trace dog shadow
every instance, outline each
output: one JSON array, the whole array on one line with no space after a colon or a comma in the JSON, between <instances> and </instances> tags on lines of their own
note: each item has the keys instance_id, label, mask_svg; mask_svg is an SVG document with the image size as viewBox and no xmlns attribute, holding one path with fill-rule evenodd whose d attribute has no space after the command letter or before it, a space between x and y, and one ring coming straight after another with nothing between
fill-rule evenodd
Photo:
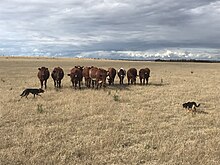
<instances>
[{"instance_id":1,"label":"dog shadow","mask_svg":"<svg viewBox=\"0 0 220 165\"><path fill-rule=\"evenodd\" d=\"M202 110L197 110L196 113L199 114L209 114L209 113Z\"/></svg>"}]
</instances>

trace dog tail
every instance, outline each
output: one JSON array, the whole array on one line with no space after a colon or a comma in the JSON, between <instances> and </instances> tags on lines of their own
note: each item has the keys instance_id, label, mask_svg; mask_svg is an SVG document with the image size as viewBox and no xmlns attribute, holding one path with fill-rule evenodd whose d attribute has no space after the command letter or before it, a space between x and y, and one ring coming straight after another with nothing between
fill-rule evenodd
<instances>
[{"instance_id":1,"label":"dog tail","mask_svg":"<svg viewBox=\"0 0 220 165\"><path fill-rule=\"evenodd\" d=\"M21 97L25 96L25 89L20 95Z\"/></svg>"},{"instance_id":2,"label":"dog tail","mask_svg":"<svg viewBox=\"0 0 220 165\"><path fill-rule=\"evenodd\" d=\"M24 95L24 93L23 91L22 94L19 95L22 96Z\"/></svg>"},{"instance_id":3,"label":"dog tail","mask_svg":"<svg viewBox=\"0 0 220 165\"><path fill-rule=\"evenodd\" d=\"M198 105L194 105L197 107L201 106L200 105L199 103Z\"/></svg>"}]
</instances>

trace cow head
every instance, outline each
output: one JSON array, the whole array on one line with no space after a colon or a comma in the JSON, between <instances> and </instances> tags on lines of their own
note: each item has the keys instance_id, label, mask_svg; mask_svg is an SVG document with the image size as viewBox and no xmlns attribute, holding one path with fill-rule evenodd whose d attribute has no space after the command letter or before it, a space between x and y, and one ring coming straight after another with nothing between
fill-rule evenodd
<instances>
[{"instance_id":1,"label":"cow head","mask_svg":"<svg viewBox=\"0 0 220 165\"><path fill-rule=\"evenodd\" d=\"M74 67L77 68L81 70L82 71L84 67L85 66L81 66L78 65Z\"/></svg>"},{"instance_id":2,"label":"cow head","mask_svg":"<svg viewBox=\"0 0 220 165\"><path fill-rule=\"evenodd\" d=\"M40 93L44 93L44 90L41 88L39 88L39 91Z\"/></svg>"},{"instance_id":3,"label":"cow head","mask_svg":"<svg viewBox=\"0 0 220 165\"><path fill-rule=\"evenodd\" d=\"M38 70L42 71L47 70L49 69L45 67L40 67L42 68L38 68Z\"/></svg>"}]
</instances>

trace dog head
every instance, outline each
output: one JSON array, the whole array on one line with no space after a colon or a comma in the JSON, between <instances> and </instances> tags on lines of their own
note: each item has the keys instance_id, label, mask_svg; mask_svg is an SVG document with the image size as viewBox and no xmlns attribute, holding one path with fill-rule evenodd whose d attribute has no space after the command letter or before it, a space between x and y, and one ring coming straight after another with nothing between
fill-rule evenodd
<instances>
[{"instance_id":1,"label":"dog head","mask_svg":"<svg viewBox=\"0 0 220 165\"><path fill-rule=\"evenodd\" d=\"M44 93L44 90L41 88L39 88L39 93Z\"/></svg>"},{"instance_id":2,"label":"dog head","mask_svg":"<svg viewBox=\"0 0 220 165\"><path fill-rule=\"evenodd\" d=\"M183 108L187 108L187 103L183 103L185 104L182 104Z\"/></svg>"}]
</instances>

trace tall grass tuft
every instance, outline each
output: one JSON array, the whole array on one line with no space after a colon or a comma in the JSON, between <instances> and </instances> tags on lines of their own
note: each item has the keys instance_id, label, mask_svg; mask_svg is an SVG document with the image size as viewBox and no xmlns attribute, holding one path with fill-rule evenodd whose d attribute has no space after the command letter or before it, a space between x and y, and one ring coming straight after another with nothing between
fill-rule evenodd
<instances>
[{"instance_id":1,"label":"tall grass tuft","mask_svg":"<svg viewBox=\"0 0 220 165\"><path fill-rule=\"evenodd\" d=\"M37 107L37 112L39 113L43 113L44 109L43 111L43 105L42 104L38 104Z\"/></svg>"},{"instance_id":2,"label":"tall grass tuft","mask_svg":"<svg viewBox=\"0 0 220 165\"><path fill-rule=\"evenodd\" d=\"M114 101L119 101L119 95L118 94L114 94L113 97Z\"/></svg>"}]
</instances>

